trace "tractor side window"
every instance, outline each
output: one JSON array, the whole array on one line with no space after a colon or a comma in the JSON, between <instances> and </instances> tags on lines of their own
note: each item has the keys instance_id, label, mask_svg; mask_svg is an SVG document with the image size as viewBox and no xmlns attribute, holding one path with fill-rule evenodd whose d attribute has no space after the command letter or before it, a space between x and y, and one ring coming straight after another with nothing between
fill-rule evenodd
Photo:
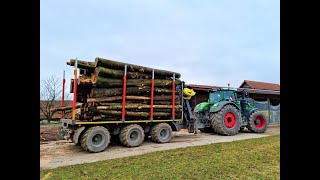
<instances>
[{"instance_id":1,"label":"tractor side window","mask_svg":"<svg viewBox=\"0 0 320 180\"><path fill-rule=\"evenodd\" d=\"M221 100L221 96L219 91L215 91L217 92L210 93L210 103L212 103L212 104Z\"/></svg>"},{"instance_id":2,"label":"tractor side window","mask_svg":"<svg viewBox=\"0 0 320 180\"><path fill-rule=\"evenodd\" d=\"M224 97L225 99L229 99L231 97L234 101L236 99L235 96L234 91L225 91L225 96Z\"/></svg>"}]
</instances>

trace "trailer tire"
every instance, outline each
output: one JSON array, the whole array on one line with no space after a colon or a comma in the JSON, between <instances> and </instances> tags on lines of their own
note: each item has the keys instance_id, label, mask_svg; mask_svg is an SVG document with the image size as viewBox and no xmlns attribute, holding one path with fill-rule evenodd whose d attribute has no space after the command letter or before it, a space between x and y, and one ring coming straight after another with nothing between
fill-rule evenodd
<instances>
[{"instance_id":1,"label":"trailer tire","mask_svg":"<svg viewBox=\"0 0 320 180\"><path fill-rule=\"evenodd\" d=\"M264 114L260 111L254 111L254 112L250 114L248 122L247 127L251 132L258 133L264 133L267 129L268 126L267 119Z\"/></svg>"},{"instance_id":2,"label":"trailer tire","mask_svg":"<svg viewBox=\"0 0 320 180\"><path fill-rule=\"evenodd\" d=\"M228 136L237 134L238 133L240 129L241 115L239 111L234 106L230 105L226 105L219 111L215 113L211 113L210 116L210 120L213 128L216 133L223 135L228 135Z\"/></svg>"},{"instance_id":3,"label":"trailer tire","mask_svg":"<svg viewBox=\"0 0 320 180\"><path fill-rule=\"evenodd\" d=\"M110 142L110 132L105 127L99 126L93 126L95 127L91 127L86 130L85 131L82 136L81 139L80 143L82 148L89 152L93 152L95 153L100 152L106 149Z\"/></svg>"},{"instance_id":4,"label":"trailer tire","mask_svg":"<svg viewBox=\"0 0 320 180\"><path fill-rule=\"evenodd\" d=\"M128 147L136 147L140 145L144 140L145 136L143 128L140 125L136 124L131 124L124 127L120 130L120 133L119 137L121 144L122 144Z\"/></svg>"},{"instance_id":5,"label":"trailer tire","mask_svg":"<svg viewBox=\"0 0 320 180\"><path fill-rule=\"evenodd\" d=\"M170 141L172 137L172 129L170 125L166 123L161 123L154 125L151 129L151 137L152 141L160 143L166 143Z\"/></svg>"}]
</instances>

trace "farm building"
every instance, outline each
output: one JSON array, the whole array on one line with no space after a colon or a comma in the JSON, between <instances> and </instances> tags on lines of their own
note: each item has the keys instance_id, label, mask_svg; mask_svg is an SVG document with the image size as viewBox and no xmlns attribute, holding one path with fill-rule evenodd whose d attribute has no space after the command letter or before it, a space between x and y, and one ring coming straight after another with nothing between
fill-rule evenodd
<instances>
[{"instance_id":1,"label":"farm building","mask_svg":"<svg viewBox=\"0 0 320 180\"><path fill-rule=\"evenodd\" d=\"M276 123L280 123L280 85L278 84L263 82L252 81L248 80L244 80L242 84L239 86L238 91L244 91L248 92L249 98L253 98L250 102L261 110L269 119L270 124ZM190 104L192 109L198 104L202 102L208 101L209 96L208 95L208 90L212 88L219 88L219 86L198 85L194 84L187 84L187 87L192 88L197 94L190 99ZM240 92L238 95L240 96Z\"/></svg>"}]
</instances>

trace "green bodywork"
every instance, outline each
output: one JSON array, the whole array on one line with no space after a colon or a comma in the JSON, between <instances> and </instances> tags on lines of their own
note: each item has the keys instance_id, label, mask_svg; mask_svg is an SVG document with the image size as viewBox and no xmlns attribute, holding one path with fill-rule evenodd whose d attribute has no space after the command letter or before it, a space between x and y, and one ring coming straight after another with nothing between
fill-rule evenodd
<instances>
[{"instance_id":1,"label":"green bodywork","mask_svg":"<svg viewBox=\"0 0 320 180\"><path fill-rule=\"evenodd\" d=\"M196 106L194 110L197 111L203 111L211 109L210 108L210 103L208 102L203 102L197 105Z\"/></svg>"},{"instance_id":2,"label":"green bodywork","mask_svg":"<svg viewBox=\"0 0 320 180\"><path fill-rule=\"evenodd\" d=\"M195 108L195 112L200 111L205 111L210 109L210 112L218 111L219 110L226 104L233 103L240 109L240 100L238 100L236 95L236 91L232 90L219 90L217 91L213 91L209 93L209 98L208 102L203 102L198 104ZM255 107L249 103L247 103L246 107L249 111ZM232 102L230 101L229 100L230 96L233 100Z\"/></svg>"},{"instance_id":3,"label":"green bodywork","mask_svg":"<svg viewBox=\"0 0 320 180\"><path fill-rule=\"evenodd\" d=\"M199 104L194 108L195 116L200 122L199 126L203 128L212 126L211 125L210 120L208 115L211 113L215 113L219 111L224 107L229 104L235 106L241 113L242 119L241 126L243 127L247 125L248 118L251 113L257 110L254 106L246 101L246 106L245 110L241 109L241 99L237 99L237 91L228 89L211 89L209 92L209 98L208 102L203 102Z\"/></svg>"}]
</instances>

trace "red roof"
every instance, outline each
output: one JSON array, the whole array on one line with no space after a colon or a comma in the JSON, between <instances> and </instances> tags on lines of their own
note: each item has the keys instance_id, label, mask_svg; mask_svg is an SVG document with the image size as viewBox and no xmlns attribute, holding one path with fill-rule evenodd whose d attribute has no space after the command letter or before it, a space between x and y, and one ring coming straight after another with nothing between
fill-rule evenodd
<instances>
[{"instance_id":1,"label":"red roof","mask_svg":"<svg viewBox=\"0 0 320 180\"><path fill-rule=\"evenodd\" d=\"M271 90L280 91L280 84L269 83L263 82L252 81L248 80L244 80L244 81L240 86L240 88L244 88L242 87L246 84L250 86L250 88L257 89Z\"/></svg>"}]
</instances>

